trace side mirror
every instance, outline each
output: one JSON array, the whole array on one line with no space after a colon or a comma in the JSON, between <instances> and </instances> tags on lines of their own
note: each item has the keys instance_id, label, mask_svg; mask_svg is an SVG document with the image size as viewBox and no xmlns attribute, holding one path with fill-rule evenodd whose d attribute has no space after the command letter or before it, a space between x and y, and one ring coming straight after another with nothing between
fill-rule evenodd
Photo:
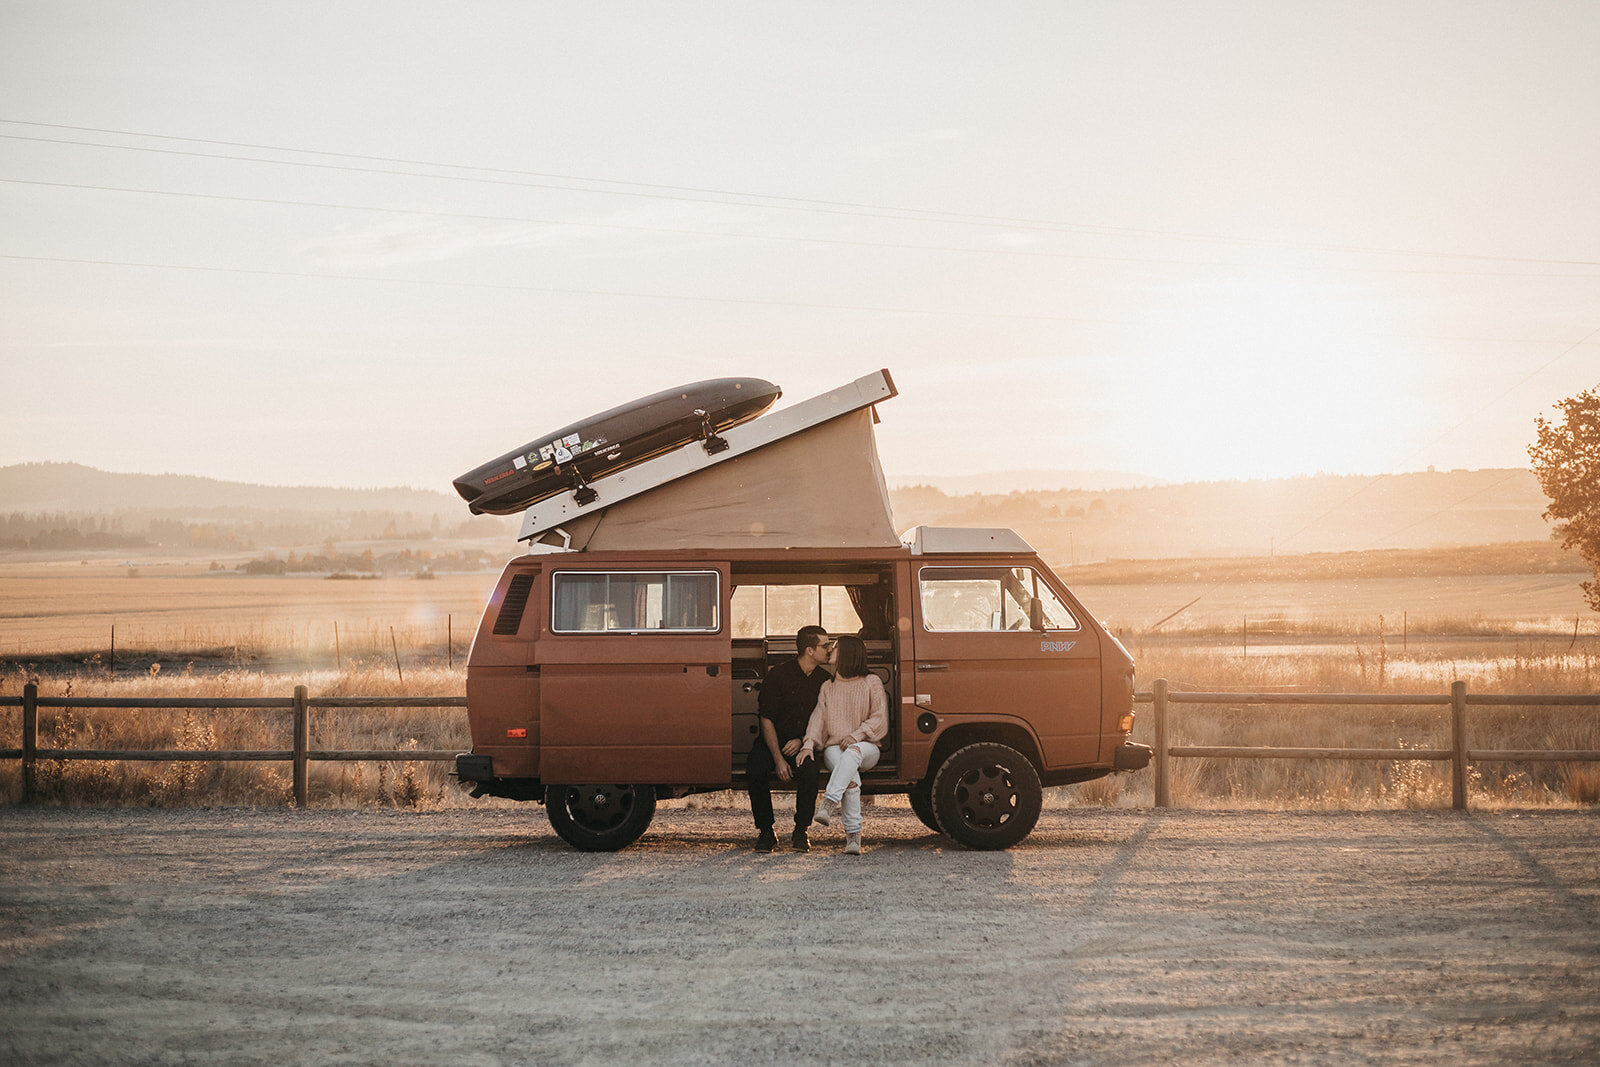
<instances>
[{"instance_id":1,"label":"side mirror","mask_svg":"<svg viewBox=\"0 0 1600 1067\"><path fill-rule=\"evenodd\" d=\"M1030 625L1033 630L1042 632L1046 629L1043 605L1040 599L1034 597L1029 606Z\"/></svg>"}]
</instances>

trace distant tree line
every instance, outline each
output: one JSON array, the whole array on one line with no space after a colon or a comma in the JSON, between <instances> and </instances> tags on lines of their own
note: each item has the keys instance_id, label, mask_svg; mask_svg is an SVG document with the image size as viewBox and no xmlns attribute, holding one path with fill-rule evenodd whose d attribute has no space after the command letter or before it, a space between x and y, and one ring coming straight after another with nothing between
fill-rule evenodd
<instances>
[{"instance_id":1,"label":"distant tree line","mask_svg":"<svg viewBox=\"0 0 1600 1067\"><path fill-rule=\"evenodd\" d=\"M358 553L339 553L325 545L322 553L299 553L291 551L282 559L272 552L238 565L235 569L248 574L418 574L481 570L501 560L479 550L439 553L408 548L381 554L368 549Z\"/></svg>"},{"instance_id":2,"label":"distant tree line","mask_svg":"<svg viewBox=\"0 0 1600 1067\"><path fill-rule=\"evenodd\" d=\"M444 538L491 537L507 533L506 520L482 515L447 527L437 515L376 510L325 514L303 512L239 513L200 518L176 517L169 513L132 511L113 513L19 512L0 514L0 549L40 549L182 547L203 550L253 551L260 545L311 544L331 539L343 541L391 540L413 542Z\"/></svg>"}]
</instances>

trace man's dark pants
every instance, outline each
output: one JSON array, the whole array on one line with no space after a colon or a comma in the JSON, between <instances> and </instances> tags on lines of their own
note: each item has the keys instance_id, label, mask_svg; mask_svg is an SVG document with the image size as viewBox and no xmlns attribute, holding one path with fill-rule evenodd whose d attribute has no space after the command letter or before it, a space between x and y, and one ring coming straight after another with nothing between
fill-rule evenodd
<instances>
[{"instance_id":1,"label":"man's dark pants","mask_svg":"<svg viewBox=\"0 0 1600 1067\"><path fill-rule=\"evenodd\" d=\"M746 773L752 813L757 830L772 829L774 822L771 782L776 775L776 768L770 751L764 740L757 738L748 758ZM820 759L812 758L793 771L792 783L796 796L795 829L807 829L814 816L820 781Z\"/></svg>"}]
</instances>

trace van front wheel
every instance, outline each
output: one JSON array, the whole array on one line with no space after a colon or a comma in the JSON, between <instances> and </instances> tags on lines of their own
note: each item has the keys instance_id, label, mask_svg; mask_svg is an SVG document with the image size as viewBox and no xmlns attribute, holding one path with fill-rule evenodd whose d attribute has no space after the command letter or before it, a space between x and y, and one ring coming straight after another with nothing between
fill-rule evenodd
<instances>
[{"instance_id":1,"label":"van front wheel","mask_svg":"<svg viewBox=\"0 0 1600 1067\"><path fill-rule=\"evenodd\" d=\"M1034 765L1018 751L1000 743L974 743L956 751L941 765L935 777L932 792L933 809L942 831L964 846L977 850L1007 849L1024 839L1035 825L1042 808L1042 787Z\"/></svg>"},{"instance_id":2,"label":"van front wheel","mask_svg":"<svg viewBox=\"0 0 1600 1067\"><path fill-rule=\"evenodd\" d=\"M650 824L655 810L656 796L654 787L646 785L597 785L571 786L553 785L546 788L545 803L548 817L557 834L574 847L583 851L616 851L636 841Z\"/></svg>"},{"instance_id":3,"label":"van front wheel","mask_svg":"<svg viewBox=\"0 0 1600 1067\"><path fill-rule=\"evenodd\" d=\"M936 819L932 804L932 789L933 777L930 775L912 784L907 793L909 804L916 817L928 828L936 833L943 832Z\"/></svg>"}]
</instances>

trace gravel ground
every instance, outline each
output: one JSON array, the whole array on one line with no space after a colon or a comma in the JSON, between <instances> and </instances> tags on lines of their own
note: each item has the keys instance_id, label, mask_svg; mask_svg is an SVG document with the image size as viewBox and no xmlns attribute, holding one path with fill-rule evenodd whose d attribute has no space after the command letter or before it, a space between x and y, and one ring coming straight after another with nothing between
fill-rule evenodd
<instances>
[{"instance_id":1,"label":"gravel ground","mask_svg":"<svg viewBox=\"0 0 1600 1067\"><path fill-rule=\"evenodd\" d=\"M474 811L0 810L0 1060L9 1063L547 1062L1164 1063L1171 1061L1514 1063L1600 1061L1600 816L1587 812L1248 813L1050 810L1024 845L1005 853L969 853L926 831L902 808L868 808L867 855L842 857L837 832L819 831L813 853L753 854L747 814L724 810L664 810L640 843L618 854L578 854L552 835L539 807Z\"/></svg>"}]
</instances>

